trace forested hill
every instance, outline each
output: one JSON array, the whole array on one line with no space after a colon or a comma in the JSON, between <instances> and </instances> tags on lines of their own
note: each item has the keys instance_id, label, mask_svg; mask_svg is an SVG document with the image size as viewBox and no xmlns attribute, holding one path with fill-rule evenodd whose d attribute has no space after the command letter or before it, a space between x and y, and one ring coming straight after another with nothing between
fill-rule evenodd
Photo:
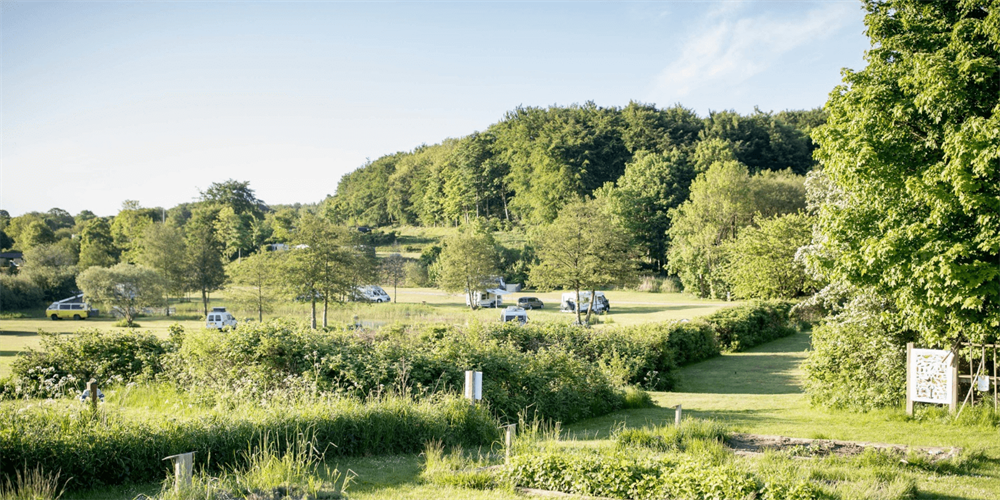
<instances>
[{"instance_id":1,"label":"forested hill","mask_svg":"<svg viewBox=\"0 0 1000 500\"><path fill-rule=\"evenodd\" d=\"M665 194L675 206L685 200L691 180L714 161L734 157L753 171L789 169L802 175L815 165L808 131L826 121L822 109L741 115L731 111L715 112L704 118L679 105L664 109L632 101L627 107L600 107L590 102L566 107L518 107L482 132L379 158L342 177L335 196L323 203L327 215L343 223L371 225L402 224L432 225L451 224L476 216L528 223L550 222L569 199L592 195L608 183L616 183L634 159L654 155L667 164L673 192Z\"/></svg>"}]
</instances>

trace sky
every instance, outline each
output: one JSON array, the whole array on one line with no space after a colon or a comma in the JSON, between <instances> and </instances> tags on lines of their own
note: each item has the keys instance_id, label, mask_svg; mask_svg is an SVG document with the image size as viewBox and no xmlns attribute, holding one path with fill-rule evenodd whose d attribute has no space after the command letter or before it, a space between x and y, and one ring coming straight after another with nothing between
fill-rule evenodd
<instances>
[{"instance_id":1,"label":"sky","mask_svg":"<svg viewBox=\"0 0 1000 500\"><path fill-rule=\"evenodd\" d=\"M0 207L15 215L58 207L74 214L86 209L103 216L117 214L124 200L138 200L143 207L170 207L195 200L212 182L249 181L259 198L270 204L315 203L334 193L341 176L381 156L484 130L517 106L562 106L593 101L600 106L626 106L631 100L667 107L678 103L697 112L808 109L822 106L845 68L862 70L867 47L860 1L458 2L240 2L236 1L26 2L2 0L0 8Z\"/></svg>"}]
</instances>

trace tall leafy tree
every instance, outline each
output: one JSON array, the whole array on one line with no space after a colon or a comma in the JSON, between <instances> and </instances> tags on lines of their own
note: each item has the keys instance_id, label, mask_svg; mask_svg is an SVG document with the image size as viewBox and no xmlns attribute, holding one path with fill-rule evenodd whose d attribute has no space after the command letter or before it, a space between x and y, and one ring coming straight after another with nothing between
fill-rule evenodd
<instances>
[{"instance_id":1,"label":"tall leafy tree","mask_svg":"<svg viewBox=\"0 0 1000 500\"><path fill-rule=\"evenodd\" d=\"M288 272L286 283L296 296L307 297L311 305L311 327L315 329L317 325L316 303L321 300L323 304L322 325L327 328L327 314L330 303L345 300L361 280L373 273L374 265L374 254L369 262L366 257L361 257L357 239L353 237L356 232L351 232L345 227L335 225L326 219L307 212L300 217L297 229L295 243L303 247L292 250L286 268Z\"/></svg>"},{"instance_id":2,"label":"tall leafy tree","mask_svg":"<svg viewBox=\"0 0 1000 500\"><path fill-rule=\"evenodd\" d=\"M280 295L283 259L287 252L257 252L238 261L231 262L227 266L227 273L228 279L227 292L236 309L256 313L259 321L263 321L263 314L271 312Z\"/></svg>"},{"instance_id":3,"label":"tall leafy tree","mask_svg":"<svg viewBox=\"0 0 1000 500\"><path fill-rule=\"evenodd\" d=\"M183 232L171 223L157 223L146 226L142 235L142 251L137 259L139 263L157 271L163 279L164 292L168 297L181 295L186 287L186 277L189 271L187 251ZM169 316L169 306L167 312Z\"/></svg>"},{"instance_id":4,"label":"tall leafy tree","mask_svg":"<svg viewBox=\"0 0 1000 500\"><path fill-rule=\"evenodd\" d=\"M570 203L563 208L554 222L541 230L545 236L538 238L537 258L539 262L530 269L530 282L536 286L544 289L561 288L574 290L576 294L576 304L580 304L580 290L589 290L594 298L598 287L615 284L622 285L631 283L636 277L636 255L625 233L613 223L602 200L588 200ZM577 306L577 322L583 324L580 308ZM589 324L593 310L590 306L585 322Z\"/></svg>"},{"instance_id":5,"label":"tall leafy tree","mask_svg":"<svg viewBox=\"0 0 1000 500\"><path fill-rule=\"evenodd\" d=\"M104 267L109 267L117 263L116 251L108 222L103 218L94 218L84 222L80 237L80 252L78 265L81 271L93 266Z\"/></svg>"},{"instance_id":6,"label":"tall leafy tree","mask_svg":"<svg viewBox=\"0 0 1000 500\"><path fill-rule=\"evenodd\" d=\"M803 261L795 259L798 249L809 244L812 238L812 218L805 214L795 213L756 220L756 226L748 227L741 231L736 238L725 243L723 253L729 256L729 261L722 273L736 297L751 299L789 299L815 290L818 284L807 274Z\"/></svg>"},{"instance_id":7,"label":"tall leafy tree","mask_svg":"<svg viewBox=\"0 0 1000 500\"><path fill-rule=\"evenodd\" d=\"M398 285L404 281L406 277L406 260L401 254L398 242L394 242L391 253L381 261L379 268L380 273L384 282L393 285L393 302L397 302L396 295Z\"/></svg>"},{"instance_id":8,"label":"tall leafy tree","mask_svg":"<svg viewBox=\"0 0 1000 500\"><path fill-rule=\"evenodd\" d=\"M111 224L111 234L122 261L135 263L142 252L141 244L143 231L159 217L159 211L152 209L143 209L136 200L126 200L118 214L114 218Z\"/></svg>"},{"instance_id":9,"label":"tall leafy tree","mask_svg":"<svg viewBox=\"0 0 1000 500\"><path fill-rule=\"evenodd\" d=\"M185 241L187 266L186 281L188 289L200 292L203 304L204 315L208 314L209 293L220 289L225 280L225 272L223 262L223 247L216 236L214 227L214 223L218 210L217 206L205 205L194 208L190 219L185 227Z\"/></svg>"},{"instance_id":10,"label":"tall leafy tree","mask_svg":"<svg viewBox=\"0 0 1000 500\"><path fill-rule=\"evenodd\" d=\"M77 278L77 284L89 300L105 304L108 308L121 314L127 326L133 326L135 318L143 308L162 304L163 294L163 285L162 278L155 270L126 263L120 263L109 268L92 267L82 272Z\"/></svg>"},{"instance_id":11,"label":"tall leafy tree","mask_svg":"<svg viewBox=\"0 0 1000 500\"><path fill-rule=\"evenodd\" d=\"M249 187L249 181L238 181L230 179L220 183L212 183L201 195L202 201L231 208L237 215L249 215L262 220L268 208L264 202L256 197L254 190Z\"/></svg>"},{"instance_id":12,"label":"tall leafy tree","mask_svg":"<svg viewBox=\"0 0 1000 500\"><path fill-rule=\"evenodd\" d=\"M24 263L19 274L33 283L42 291L45 300L56 300L68 297L74 289L74 281L77 271L75 255L66 246L58 244L38 244L28 248L24 253Z\"/></svg>"},{"instance_id":13,"label":"tall leafy tree","mask_svg":"<svg viewBox=\"0 0 1000 500\"><path fill-rule=\"evenodd\" d=\"M820 228L837 254L831 265L832 276L889 298L898 309L904 326L919 331L927 345L949 346L958 339L983 340L995 336L1000 323L1000 6L990 1L944 1L888 0L865 2L867 32L872 44L865 57L868 65L861 71L844 71L844 83L832 92L826 106L829 124L812 132L821 146L817 153L826 173L844 194L844 203L824 205L820 212Z\"/></svg>"},{"instance_id":14,"label":"tall leafy tree","mask_svg":"<svg viewBox=\"0 0 1000 500\"><path fill-rule=\"evenodd\" d=\"M499 272L496 243L490 234L472 227L467 227L458 233L446 239L443 248L436 264L438 271L437 282L445 290L451 292L464 292L472 309L478 305L474 298L474 292L483 292L491 286Z\"/></svg>"},{"instance_id":15,"label":"tall leafy tree","mask_svg":"<svg viewBox=\"0 0 1000 500\"><path fill-rule=\"evenodd\" d=\"M669 210L675 208L687 199L690 185L694 177L694 170L688 163L684 154L676 149L667 154L659 154L640 150L628 165L615 186L606 193L612 213L622 227L642 249L647 261L652 264L653 270L659 272L665 265L667 234L670 225Z\"/></svg>"}]
</instances>

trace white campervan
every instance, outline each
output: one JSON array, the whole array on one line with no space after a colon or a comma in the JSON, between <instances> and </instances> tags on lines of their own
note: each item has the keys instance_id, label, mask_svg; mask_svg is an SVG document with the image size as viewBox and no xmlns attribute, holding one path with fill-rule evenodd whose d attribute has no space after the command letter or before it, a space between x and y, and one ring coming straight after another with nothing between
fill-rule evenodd
<instances>
[{"instance_id":1,"label":"white campervan","mask_svg":"<svg viewBox=\"0 0 1000 500\"><path fill-rule=\"evenodd\" d=\"M501 314L501 322L517 322L520 324L525 324L528 320L526 312L524 309L516 306L509 306L503 310Z\"/></svg>"},{"instance_id":2,"label":"white campervan","mask_svg":"<svg viewBox=\"0 0 1000 500\"><path fill-rule=\"evenodd\" d=\"M226 311L225 307L215 307L209 313L206 320L206 328L212 328L220 330L227 326L235 329L237 325L237 322L234 316Z\"/></svg>"},{"instance_id":3,"label":"white campervan","mask_svg":"<svg viewBox=\"0 0 1000 500\"><path fill-rule=\"evenodd\" d=\"M379 303L386 302L390 302L391 300L390 296L379 286L375 285L370 285L364 286L357 287L355 295L355 300Z\"/></svg>"},{"instance_id":4,"label":"white campervan","mask_svg":"<svg viewBox=\"0 0 1000 500\"><path fill-rule=\"evenodd\" d=\"M576 299L576 292L567 292L562 294L560 307L560 311L565 312L576 312L576 307L575 303ZM597 299L594 303L593 308L593 313L601 314L610 310L610 305L603 292L599 291L596 294ZM580 311L585 313L588 309L590 300L590 291L580 291Z\"/></svg>"}]
</instances>

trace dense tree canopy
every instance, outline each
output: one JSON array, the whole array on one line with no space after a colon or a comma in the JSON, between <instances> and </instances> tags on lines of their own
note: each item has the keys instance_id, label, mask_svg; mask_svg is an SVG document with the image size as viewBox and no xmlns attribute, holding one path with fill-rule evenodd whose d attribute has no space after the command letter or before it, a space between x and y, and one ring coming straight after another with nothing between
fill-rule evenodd
<instances>
[{"instance_id":1,"label":"dense tree canopy","mask_svg":"<svg viewBox=\"0 0 1000 500\"><path fill-rule=\"evenodd\" d=\"M826 173L844 194L842 203L826 203L820 211L821 228L835 254L830 270L833 276L892 299L906 327L919 331L929 345L946 346L961 338L980 340L994 335L1000 323L1000 9L994 1L867 1L866 23L873 47L866 53L867 67L860 71L844 71L844 83L832 92L826 107L830 123L814 132L820 145L818 154Z\"/></svg>"}]
</instances>

